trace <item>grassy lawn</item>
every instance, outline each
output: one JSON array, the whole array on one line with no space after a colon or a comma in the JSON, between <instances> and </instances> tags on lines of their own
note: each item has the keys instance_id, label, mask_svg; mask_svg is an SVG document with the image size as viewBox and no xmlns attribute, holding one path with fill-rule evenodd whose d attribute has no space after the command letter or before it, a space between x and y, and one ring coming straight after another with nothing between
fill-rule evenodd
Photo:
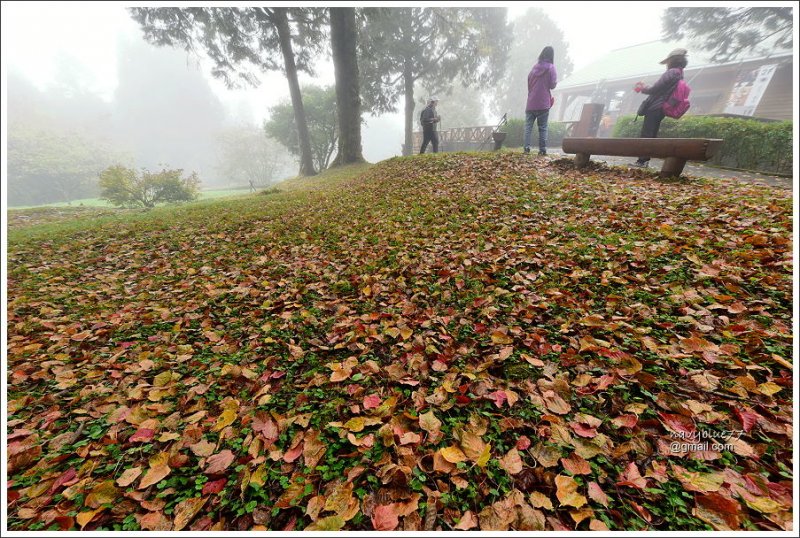
<instances>
[{"instance_id":1,"label":"grassy lawn","mask_svg":"<svg viewBox=\"0 0 800 538\"><path fill-rule=\"evenodd\" d=\"M10 530L731 530L785 530L792 522L792 193L707 179L663 183L647 170L608 169L598 164L576 173L569 160L538 159L510 153L428 154L338 169L313 178L286 180L273 191L143 211L76 213L47 218L21 212L8 220L8 525Z\"/></svg>"}]
</instances>

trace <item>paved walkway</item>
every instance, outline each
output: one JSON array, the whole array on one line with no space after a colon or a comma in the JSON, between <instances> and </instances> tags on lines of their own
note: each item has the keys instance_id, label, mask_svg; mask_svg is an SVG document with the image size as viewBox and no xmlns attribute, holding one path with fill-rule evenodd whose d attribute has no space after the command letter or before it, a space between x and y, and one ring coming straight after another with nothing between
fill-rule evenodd
<instances>
[{"instance_id":1,"label":"paved walkway","mask_svg":"<svg viewBox=\"0 0 800 538\"><path fill-rule=\"evenodd\" d=\"M762 184L786 189L793 190L794 180L790 178L719 168L689 161L684 168L684 175L711 178L730 179L750 183ZM610 166L628 166L636 160L632 157L600 156L592 155L591 160L603 162ZM574 154L565 154L558 148L548 148L548 155L573 158ZM650 162L650 168L657 171L661 169L663 160L654 158Z\"/></svg>"}]
</instances>

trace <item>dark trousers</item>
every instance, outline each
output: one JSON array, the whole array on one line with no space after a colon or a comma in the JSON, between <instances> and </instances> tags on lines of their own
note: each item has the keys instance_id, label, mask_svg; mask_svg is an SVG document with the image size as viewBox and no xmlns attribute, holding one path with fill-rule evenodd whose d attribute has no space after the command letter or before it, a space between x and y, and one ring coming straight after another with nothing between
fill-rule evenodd
<instances>
[{"instance_id":1,"label":"dark trousers","mask_svg":"<svg viewBox=\"0 0 800 538\"><path fill-rule=\"evenodd\" d=\"M420 154L424 153L429 142L431 142L434 153L438 153L438 149L439 141L438 133L433 127L429 128L423 127L423 141L421 145Z\"/></svg>"},{"instance_id":2,"label":"dark trousers","mask_svg":"<svg viewBox=\"0 0 800 538\"><path fill-rule=\"evenodd\" d=\"M665 116L664 111L660 108L656 110L647 112L644 117L640 138L657 138L657 136L661 123ZM651 160L649 156L645 157L639 157L638 162L645 163Z\"/></svg>"}]
</instances>

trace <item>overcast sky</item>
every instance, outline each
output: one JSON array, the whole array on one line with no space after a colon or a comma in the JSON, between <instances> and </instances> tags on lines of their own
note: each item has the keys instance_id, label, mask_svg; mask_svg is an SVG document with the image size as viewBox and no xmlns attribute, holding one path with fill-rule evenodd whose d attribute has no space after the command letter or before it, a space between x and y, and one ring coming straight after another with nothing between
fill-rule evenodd
<instances>
[{"instance_id":1,"label":"overcast sky","mask_svg":"<svg viewBox=\"0 0 800 538\"><path fill-rule=\"evenodd\" d=\"M55 75L60 55L69 55L85 66L89 87L109 99L116 85L116 43L120 34L141 38L141 30L128 14L123 3L101 2L13 2L3 4L2 31L2 51L4 67L18 70L38 86L45 88ZM531 7L543 8L562 30L569 45L569 52L576 70L613 49L659 39L661 30L660 15L666 7L678 3L652 2L516 2L505 4L509 9L509 18L513 20ZM232 114L238 113L259 123L266 116L266 108L278 100L288 97L288 87L280 72L263 75L261 89L229 91L220 81L214 79L204 70L214 90ZM402 140L402 121L400 113L383 118L369 118L367 129L375 128L397 130ZM318 75L319 82L333 83L331 66L323 66ZM377 155L369 145L369 137L365 137L365 156L371 160ZM410 2L403 5L444 5L448 4ZM474 4L500 6L504 3L483 3ZM385 2L379 5L400 5L404 3Z\"/></svg>"}]
</instances>

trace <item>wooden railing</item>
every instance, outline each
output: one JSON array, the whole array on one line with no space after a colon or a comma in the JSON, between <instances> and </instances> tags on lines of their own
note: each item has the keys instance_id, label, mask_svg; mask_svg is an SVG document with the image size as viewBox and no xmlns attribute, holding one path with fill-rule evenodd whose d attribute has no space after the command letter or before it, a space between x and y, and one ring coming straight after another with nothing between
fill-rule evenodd
<instances>
[{"instance_id":1,"label":"wooden railing","mask_svg":"<svg viewBox=\"0 0 800 538\"><path fill-rule=\"evenodd\" d=\"M438 131L439 137L439 152L454 151L461 151L490 150L493 148L492 133L496 127L490 126L480 126L476 127L466 127L443 130ZM419 153L423 138L423 134L420 130L412 133L412 154ZM426 152L433 152L430 143L426 149Z\"/></svg>"}]
</instances>

